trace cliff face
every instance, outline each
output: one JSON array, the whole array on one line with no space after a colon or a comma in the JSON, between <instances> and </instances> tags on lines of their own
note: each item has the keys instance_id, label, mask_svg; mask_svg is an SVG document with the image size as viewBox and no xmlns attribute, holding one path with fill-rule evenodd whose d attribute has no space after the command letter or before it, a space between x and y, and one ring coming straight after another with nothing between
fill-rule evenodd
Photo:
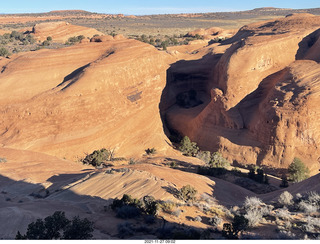
<instances>
[{"instance_id":1,"label":"cliff face","mask_svg":"<svg viewBox=\"0 0 320 244\"><path fill-rule=\"evenodd\" d=\"M118 156L129 156L142 155L145 149L154 147L161 152L169 149L163 130L158 108L161 93L165 83L166 71L171 61L170 56L157 50L151 46L137 41L124 39L125 40L83 44L56 50L43 50L20 54L9 60L2 60L3 70L0 76L0 115L0 143L7 147L32 150L69 158L82 157L96 149L104 147L114 149Z\"/></svg>"},{"instance_id":2,"label":"cliff face","mask_svg":"<svg viewBox=\"0 0 320 244\"><path fill-rule=\"evenodd\" d=\"M228 158L243 164L254 163L286 168L292 161L294 157L300 157L314 173L319 170L319 126L317 118L319 113L317 107L319 100L319 72L320 46L319 31L320 17L307 14L290 16L270 22L260 22L241 28L237 34L220 45L227 47L225 53L215 53L216 46L208 47L212 52L201 60L195 61L199 64L203 62L208 67L208 60L212 66L206 70L205 82L207 86L201 84L200 79L186 80L179 85L184 88L179 90L177 83L177 79L169 79L164 95L172 99L181 93L193 89L197 90L197 98L203 102L197 106L189 107L176 103L162 113L171 131L187 135L201 146L203 150L219 150ZM176 69L171 72L189 73L188 69L181 71ZM201 98L202 93L206 94L208 99ZM173 87L178 90L174 93Z\"/></svg>"}]
</instances>

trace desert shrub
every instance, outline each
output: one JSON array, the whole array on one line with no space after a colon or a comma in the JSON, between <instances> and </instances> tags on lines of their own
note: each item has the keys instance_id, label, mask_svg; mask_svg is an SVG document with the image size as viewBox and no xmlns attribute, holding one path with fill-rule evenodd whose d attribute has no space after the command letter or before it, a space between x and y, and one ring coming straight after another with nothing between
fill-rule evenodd
<instances>
[{"instance_id":1,"label":"desert shrub","mask_svg":"<svg viewBox=\"0 0 320 244\"><path fill-rule=\"evenodd\" d=\"M282 230L280 230L278 234L278 239L289 240L295 239L296 238L295 234L290 231Z\"/></svg>"},{"instance_id":2,"label":"desert shrub","mask_svg":"<svg viewBox=\"0 0 320 244\"><path fill-rule=\"evenodd\" d=\"M142 201L136 198L134 198L127 194L124 194L122 198L118 200L118 198L114 199L110 206L112 210L116 211L117 213L117 217L126 219L133 218L138 216L142 213L153 216L157 214L159 208L159 204L155 199L154 197L150 196L144 196Z\"/></svg>"},{"instance_id":3,"label":"desert shrub","mask_svg":"<svg viewBox=\"0 0 320 244\"><path fill-rule=\"evenodd\" d=\"M293 162L289 165L288 170L289 175L289 179L293 181L294 182L299 182L308 178L310 173L309 170L302 161L298 158L294 158Z\"/></svg>"},{"instance_id":4,"label":"desert shrub","mask_svg":"<svg viewBox=\"0 0 320 244\"><path fill-rule=\"evenodd\" d=\"M163 211L167 213L171 214L176 206L176 205L173 201L169 200L166 201L162 203L161 204L160 206Z\"/></svg>"},{"instance_id":5,"label":"desert shrub","mask_svg":"<svg viewBox=\"0 0 320 244\"><path fill-rule=\"evenodd\" d=\"M112 210L115 210L122 207L123 206L132 206L141 209L142 207L142 203L139 199L133 198L129 195L125 193L121 199L115 198L110 206Z\"/></svg>"},{"instance_id":6,"label":"desert shrub","mask_svg":"<svg viewBox=\"0 0 320 244\"><path fill-rule=\"evenodd\" d=\"M263 204L263 203L260 198L254 197L249 197L247 196L243 205L243 206L246 210L253 209L257 208Z\"/></svg>"},{"instance_id":7,"label":"desert shrub","mask_svg":"<svg viewBox=\"0 0 320 244\"><path fill-rule=\"evenodd\" d=\"M122 239L130 237L134 235L135 234L135 230L132 225L131 223L125 222L124 223L118 224L117 228L118 230L118 236Z\"/></svg>"},{"instance_id":8,"label":"desert shrub","mask_svg":"<svg viewBox=\"0 0 320 244\"><path fill-rule=\"evenodd\" d=\"M137 164L137 160L136 162L133 158L130 158L128 163L129 165L133 165Z\"/></svg>"},{"instance_id":9,"label":"desert shrub","mask_svg":"<svg viewBox=\"0 0 320 244\"><path fill-rule=\"evenodd\" d=\"M183 186L179 191L179 198L187 202L188 201L194 201L196 198L197 190L193 187L190 185L185 185L187 186Z\"/></svg>"},{"instance_id":10,"label":"desert shrub","mask_svg":"<svg viewBox=\"0 0 320 244\"><path fill-rule=\"evenodd\" d=\"M80 41L86 38L85 37L84 35L80 35L78 36L77 37L78 41Z\"/></svg>"},{"instance_id":11,"label":"desert shrub","mask_svg":"<svg viewBox=\"0 0 320 244\"><path fill-rule=\"evenodd\" d=\"M68 42L73 44L78 42L79 41L77 37L75 35L74 37L70 37L68 40Z\"/></svg>"},{"instance_id":12,"label":"desert shrub","mask_svg":"<svg viewBox=\"0 0 320 244\"><path fill-rule=\"evenodd\" d=\"M275 216L283 220L290 220L291 218L290 211L289 213L288 209L284 208L279 209L275 210Z\"/></svg>"},{"instance_id":13,"label":"desert shrub","mask_svg":"<svg viewBox=\"0 0 320 244\"><path fill-rule=\"evenodd\" d=\"M196 156L199 150L196 143L190 141L189 137L186 136L181 140L179 149L184 155L189 156Z\"/></svg>"},{"instance_id":14,"label":"desert shrub","mask_svg":"<svg viewBox=\"0 0 320 244\"><path fill-rule=\"evenodd\" d=\"M151 215L153 216L157 214L159 207L159 203L156 201L154 197L150 196L145 196L143 197L144 207L144 212L149 215Z\"/></svg>"},{"instance_id":15,"label":"desert shrub","mask_svg":"<svg viewBox=\"0 0 320 244\"><path fill-rule=\"evenodd\" d=\"M315 233L319 231L320 229L320 220L319 218L315 218L310 216L308 216L306 220L306 222L302 227L304 231L311 233Z\"/></svg>"},{"instance_id":16,"label":"desert shrub","mask_svg":"<svg viewBox=\"0 0 320 244\"><path fill-rule=\"evenodd\" d=\"M244 216L248 221L248 226L250 227L254 227L258 225L261 221L263 217L263 211L262 213L261 209L252 209L248 210L246 214Z\"/></svg>"},{"instance_id":17,"label":"desert shrub","mask_svg":"<svg viewBox=\"0 0 320 244\"><path fill-rule=\"evenodd\" d=\"M199 166L197 170L197 173L203 175L207 175L217 177L224 175L228 172L227 171L225 168L219 168L203 166Z\"/></svg>"},{"instance_id":18,"label":"desert shrub","mask_svg":"<svg viewBox=\"0 0 320 244\"><path fill-rule=\"evenodd\" d=\"M96 150L90 154L86 156L84 160L83 161L84 164L89 164L95 167L98 166L100 166L104 161L108 161L112 160L113 154L111 151L104 148L103 148L99 150Z\"/></svg>"},{"instance_id":19,"label":"desert shrub","mask_svg":"<svg viewBox=\"0 0 320 244\"><path fill-rule=\"evenodd\" d=\"M292 224L291 221L287 221L289 220L285 221L284 220L283 226L286 230L290 230L292 228Z\"/></svg>"},{"instance_id":20,"label":"desert shrub","mask_svg":"<svg viewBox=\"0 0 320 244\"><path fill-rule=\"evenodd\" d=\"M6 163L7 161L7 159L5 158L0 158L0 163Z\"/></svg>"},{"instance_id":21,"label":"desert shrub","mask_svg":"<svg viewBox=\"0 0 320 244\"><path fill-rule=\"evenodd\" d=\"M154 148L149 148L145 150L145 151L147 155L151 155L156 154L156 149Z\"/></svg>"},{"instance_id":22,"label":"desert shrub","mask_svg":"<svg viewBox=\"0 0 320 244\"><path fill-rule=\"evenodd\" d=\"M230 162L221 155L222 154L218 152L214 152L211 156L211 158L209 164L211 167L218 168L226 168L230 166Z\"/></svg>"},{"instance_id":23,"label":"desert shrub","mask_svg":"<svg viewBox=\"0 0 320 244\"><path fill-rule=\"evenodd\" d=\"M9 50L4 47L0 47L0 56L5 57L11 56L10 55L10 54Z\"/></svg>"},{"instance_id":24,"label":"desert shrub","mask_svg":"<svg viewBox=\"0 0 320 244\"><path fill-rule=\"evenodd\" d=\"M194 219L194 221L199 222L203 221L202 220L201 216L196 216Z\"/></svg>"},{"instance_id":25,"label":"desert shrub","mask_svg":"<svg viewBox=\"0 0 320 244\"><path fill-rule=\"evenodd\" d=\"M242 215L235 215L232 224L226 223L223 226L222 234L225 238L230 239L238 239L238 235L243 231L245 231L248 227L248 220Z\"/></svg>"},{"instance_id":26,"label":"desert shrub","mask_svg":"<svg viewBox=\"0 0 320 244\"><path fill-rule=\"evenodd\" d=\"M49 42L53 40L51 36L48 36L47 38L47 42L48 40Z\"/></svg>"},{"instance_id":27,"label":"desert shrub","mask_svg":"<svg viewBox=\"0 0 320 244\"><path fill-rule=\"evenodd\" d=\"M93 229L93 223L86 218L82 220L78 216L73 218L72 221L68 220L65 216L65 212L57 211L51 216L47 216L44 220L38 218L36 221L29 224L25 235L23 235L18 231L16 238L18 240L24 239L35 240L41 240L64 239L76 239L81 240L90 239L94 236L92 235Z\"/></svg>"},{"instance_id":28,"label":"desert shrub","mask_svg":"<svg viewBox=\"0 0 320 244\"><path fill-rule=\"evenodd\" d=\"M116 217L124 219L129 219L134 218L140 216L141 212L138 208L133 206L127 205L126 205L116 209L117 213Z\"/></svg>"},{"instance_id":29,"label":"desert shrub","mask_svg":"<svg viewBox=\"0 0 320 244\"><path fill-rule=\"evenodd\" d=\"M25 39L31 44L33 44L37 41L36 40L33 34L30 34L26 35Z\"/></svg>"},{"instance_id":30,"label":"desert shrub","mask_svg":"<svg viewBox=\"0 0 320 244\"><path fill-rule=\"evenodd\" d=\"M44 40L46 41L43 41L41 45L44 46L50 46L50 42L48 40Z\"/></svg>"},{"instance_id":31,"label":"desert shrub","mask_svg":"<svg viewBox=\"0 0 320 244\"><path fill-rule=\"evenodd\" d=\"M12 38L16 40L23 41L24 37L24 34L21 32L16 31L12 31L10 35L10 38Z\"/></svg>"},{"instance_id":32,"label":"desert shrub","mask_svg":"<svg viewBox=\"0 0 320 244\"><path fill-rule=\"evenodd\" d=\"M171 161L166 164L171 168L173 168L177 167L177 165L175 161Z\"/></svg>"},{"instance_id":33,"label":"desert shrub","mask_svg":"<svg viewBox=\"0 0 320 244\"><path fill-rule=\"evenodd\" d=\"M199 174L212 176L216 177L224 175L228 172L226 168L230 166L230 162L226 159L218 152L216 152L211 155L210 156L210 152L204 152L199 154L200 155L199 157L208 162L207 165L209 166L199 166L197 172Z\"/></svg>"},{"instance_id":34,"label":"desert shrub","mask_svg":"<svg viewBox=\"0 0 320 244\"><path fill-rule=\"evenodd\" d=\"M293 204L293 196L287 191L284 192L280 195L278 199L278 203L283 206L289 206Z\"/></svg>"},{"instance_id":35,"label":"desert shrub","mask_svg":"<svg viewBox=\"0 0 320 244\"><path fill-rule=\"evenodd\" d=\"M305 201L302 201L298 203L298 209L306 213L311 213L316 212L318 208L316 207L318 206L315 206Z\"/></svg>"},{"instance_id":36,"label":"desert shrub","mask_svg":"<svg viewBox=\"0 0 320 244\"><path fill-rule=\"evenodd\" d=\"M209 219L209 224L215 227L219 226L222 222L222 219L220 217L216 216L213 217Z\"/></svg>"},{"instance_id":37,"label":"desert shrub","mask_svg":"<svg viewBox=\"0 0 320 244\"><path fill-rule=\"evenodd\" d=\"M182 210L181 209L177 209L171 213L172 215L178 218L179 218L182 212Z\"/></svg>"},{"instance_id":38,"label":"desert shrub","mask_svg":"<svg viewBox=\"0 0 320 244\"><path fill-rule=\"evenodd\" d=\"M199 151L196 157L198 158L207 164L209 164L209 163L211 159L211 152L209 151Z\"/></svg>"},{"instance_id":39,"label":"desert shrub","mask_svg":"<svg viewBox=\"0 0 320 244\"><path fill-rule=\"evenodd\" d=\"M216 198L208 195L209 194L204 193L202 195L201 193L200 200L200 201L204 201L209 204L213 204L217 202Z\"/></svg>"},{"instance_id":40,"label":"desert shrub","mask_svg":"<svg viewBox=\"0 0 320 244\"><path fill-rule=\"evenodd\" d=\"M308 192L307 195L307 200L306 198L307 202L308 202L313 205L318 207L319 209L320 205L320 194L316 192L312 191L310 192Z\"/></svg>"}]
</instances>

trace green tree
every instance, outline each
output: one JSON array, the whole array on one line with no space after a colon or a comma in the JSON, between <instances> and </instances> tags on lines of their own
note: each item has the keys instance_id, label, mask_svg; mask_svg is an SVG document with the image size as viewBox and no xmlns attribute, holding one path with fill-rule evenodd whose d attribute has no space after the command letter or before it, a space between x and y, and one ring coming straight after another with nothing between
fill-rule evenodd
<instances>
[{"instance_id":1,"label":"green tree","mask_svg":"<svg viewBox=\"0 0 320 244\"><path fill-rule=\"evenodd\" d=\"M214 152L211 156L211 160L210 160L209 164L211 167L220 168L226 168L230 166L230 162L222 156L222 154L218 152Z\"/></svg>"},{"instance_id":2,"label":"green tree","mask_svg":"<svg viewBox=\"0 0 320 244\"><path fill-rule=\"evenodd\" d=\"M148 215L152 215L153 216L157 214L159 207L159 203L157 202L156 201L154 197L150 196L144 196L143 198L144 206L144 210Z\"/></svg>"},{"instance_id":3,"label":"green tree","mask_svg":"<svg viewBox=\"0 0 320 244\"><path fill-rule=\"evenodd\" d=\"M162 50L167 50L168 43L165 41L164 41L159 45L164 49Z\"/></svg>"},{"instance_id":4,"label":"green tree","mask_svg":"<svg viewBox=\"0 0 320 244\"><path fill-rule=\"evenodd\" d=\"M52 216L49 216L44 219L44 223L46 231L46 239L61 239L60 230L65 229L65 227L71 222L65 217L65 213L60 211L56 211Z\"/></svg>"},{"instance_id":5,"label":"green tree","mask_svg":"<svg viewBox=\"0 0 320 244\"><path fill-rule=\"evenodd\" d=\"M292 163L288 166L289 179L294 182L299 182L308 178L309 176L310 171L300 159L295 157Z\"/></svg>"},{"instance_id":6,"label":"green tree","mask_svg":"<svg viewBox=\"0 0 320 244\"><path fill-rule=\"evenodd\" d=\"M94 229L93 228L93 223L91 222L87 219L86 218L82 220L77 216L72 219L71 224L67 225L64 231L62 240L63 239L68 240L83 240L92 239L93 236L92 233Z\"/></svg>"},{"instance_id":7,"label":"green tree","mask_svg":"<svg viewBox=\"0 0 320 244\"><path fill-rule=\"evenodd\" d=\"M184 155L189 156L196 156L199 150L196 143L190 141L189 137L186 136L181 140L179 150L183 152Z\"/></svg>"},{"instance_id":8,"label":"green tree","mask_svg":"<svg viewBox=\"0 0 320 244\"><path fill-rule=\"evenodd\" d=\"M50 41L48 42L52 41L52 37L50 36L48 36L47 39L47 41Z\"/></svg>"},{"instance_id":9,"label":"green tree","mask_svg":"<svg viewBox=\"0 0 320 244\"><path fill-rule=\"evenodd\" d=\"M90 164L95 167L98 166L99 166L105 161L109 161L113 159L113 151L103 148L99 150L96 150L92 153L86 156L84 160L83 161L84 164Z\"/></svg>"},{"instance_id":10,"label":"green tree","mask_svg":"<svg viewBox=\"0 0 320 244\"><path fill-rule=\"evenodd\" d=\"M44 220L38 218L36 221L29 224L25 235L22 235L19 230L15 238L17 240L42 240L65 239L72 239L77 240L90 239L94 236L92 235L93 229L93 223L86 218L82 220L78 217L74 217L72 221L68 220L65 216L65 212L57 211L51 216L47 216Z\"/></svg>"}]
</instances>

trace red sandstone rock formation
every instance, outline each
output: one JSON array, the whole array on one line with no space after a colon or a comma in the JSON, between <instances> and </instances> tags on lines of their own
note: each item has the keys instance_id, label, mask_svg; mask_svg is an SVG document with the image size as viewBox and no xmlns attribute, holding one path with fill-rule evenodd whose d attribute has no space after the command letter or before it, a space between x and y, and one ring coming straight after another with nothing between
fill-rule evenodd
<instances>
[{"instance_id":1,"label":"red sandstone rock formation","mask_svg":"<svg viewBox=\"0 0 320 244\"><path fill-rule=\"evenodd\" d=\"M163 130L158 108L161 93L165 84L166 71L173 59L167 54L159 51L152 46L133 40L124 39L118 41L84 44L56 50L42 50L34 52L22 53L9 59L1 60L2 70L0 77L0 143L7 147L32 150L69 158L82 157L96 149L104 147L115 149L117 156L143 155L145 149L155 147L159 152L169 150Z\"/></svg>"},{"instance_id":2,"label":"red sandstone rock formation","mask_svg":"<svg viewBox=\"0 0 320 244\"><path fill-rule=\"evenodd\" d=\"M82 35L90 38L94 36L95 35L102 35L104 34L92 28L90 28L79 26L73 25L63 21L58 21L60 22L52 22L36 24L33 28L32 32L34 33L35 37L42 41L47 39L48 36L51 36L55 42L65 42L71 37Z\"/></svg>"},{"instance_id":3,"label":"red sandstone rock formation","mask_svg":"<svg viewBox=\"0 0 320 244\"><path fill-rule=\"evenodd\" d=\"M163 114L171 130L189 136L200 145L202 149L219 150L227 157L240 163L247 164L254 163L286 168L292 161L294 157L300 157L314 173L318 171L320 154L319 145L320 139L318 117L320 112L316 105L320 102L319 89L320 67L318 63L320 58L319 52L320 42L319 35L320 17L307 14L297 14L273 21L263 22L245 26L232 38L224 42L220 45L230 47L222 54L207 54L204 59L174 66L169 71L168 83L164 93ZM184 92L184 94L192 89L197 91L198 97L193 100L184 95L185 103L189 103L187 109L174 105L176 96ZM199 74L194 73L192 67L198 65L202 67L211 63L211 69L197 69ZM201 101L198 105L193 107L196 100Z\"/></svg>"}]
</instances>

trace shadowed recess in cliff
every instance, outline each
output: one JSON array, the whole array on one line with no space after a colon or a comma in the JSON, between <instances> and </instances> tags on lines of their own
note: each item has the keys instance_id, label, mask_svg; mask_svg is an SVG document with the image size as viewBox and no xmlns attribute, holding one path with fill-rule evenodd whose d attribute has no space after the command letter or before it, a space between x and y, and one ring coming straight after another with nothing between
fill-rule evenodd
<instances>
[{"instance_id":1,"label":"shadowed recess in cliff","mask_svg":"<svg viewBox=\"0 0 320 244\"><path fill-rule=\"evenodd\" d=\"M212 81L212 65L217 62L217 57L211 54L207 54L198 60L181 60L171 65L167 72L167 76L166 85L162 93L159 105L160 113L163 124L164 131L171 141L177 142L180 137L178 130L176 130L169 125L166 114L170 109L178 109L183 112L192 109L199 109L198 113L210 102L210 84Z\"/></svg>"}]
</instances>

